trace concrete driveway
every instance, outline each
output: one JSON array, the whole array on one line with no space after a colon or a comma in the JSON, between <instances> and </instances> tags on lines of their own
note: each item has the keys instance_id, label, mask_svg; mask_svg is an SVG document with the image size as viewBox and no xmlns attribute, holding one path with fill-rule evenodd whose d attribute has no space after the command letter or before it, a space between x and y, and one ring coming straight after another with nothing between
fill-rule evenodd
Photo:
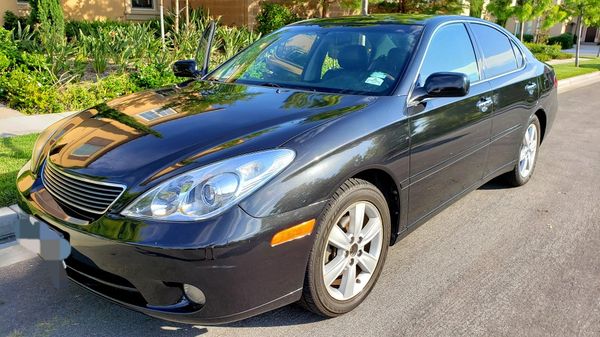
<instances>
[{"instance_id":1,"label":"concrete driveway","mask_svg":"<svg viewBox=\"0 0 600 337\"><path fill-rule=\"evenodd\" d=\"M34 259L0 269L0 336L202 336L511 336L600 336L600 117L600 83L560 95L560 112L553 131L542 146L536 172L529 184L520 188L508 188L497 182L492 182L473 192L419 228L391 249L384 271L375 289L363 304L352 313L325 321L293 305L237 323L218 327L187 326L160 321L122 308L74 286L58 290L52 288L43 274L38 260Z\"/></svg>"},{"instance_id":2,"label":"concrete driveway","mask_svg":"<svg viewBox=\"0 0 600 337\"><path fill-rule=\"evenodd\" d=\"M595 57L598 55L598 51L600 47L596 44L581 44L580 47L580 55L583 56L591 57ZM574 54L576 53L575 45L573 48L569 49L563 50L563 52Z\"/></svg>"}]
</instances>

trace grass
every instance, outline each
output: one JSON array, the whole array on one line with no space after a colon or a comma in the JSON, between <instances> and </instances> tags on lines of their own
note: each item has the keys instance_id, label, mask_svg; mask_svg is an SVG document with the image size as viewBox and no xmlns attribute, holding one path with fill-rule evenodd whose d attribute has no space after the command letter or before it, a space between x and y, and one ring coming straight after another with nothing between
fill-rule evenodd
<instances>
[{"instance_id":1,"label":"grass","mask_svg":"<svg viewBox=\"0 0 600 337\"><path fill-rule=\"evenodd\" d=\"M0 207L8 206L15 203L17 199L16 182L17 173L24 164L30 159L32 151L37 134L31 134L30 135L2 138L0 138Z\"/></svg>"},{"instance_id":2,"label":"grass","mask_svg":"<svg viewBox=\"0 0 600 337\"><path fill-rule=\"evenodd\" d=\"M579 67L575 67L574 63L558 64L553 66L558 79L560 80L572 77L586 74L598 71L600 71L600 58L597 58L589 60L582 60Z\"/></svg>"}]
</instances>

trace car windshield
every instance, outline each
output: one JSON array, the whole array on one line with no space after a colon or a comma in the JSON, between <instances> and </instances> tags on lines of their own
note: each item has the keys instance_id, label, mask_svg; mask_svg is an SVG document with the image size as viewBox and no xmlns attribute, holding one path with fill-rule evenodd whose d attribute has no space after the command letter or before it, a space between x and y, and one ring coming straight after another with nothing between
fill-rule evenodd
<instances>
[{"instance_id":1,"label":"car windshield","mask_svg":"<svg viewBox=\"0 0 600 337\"><path fill-rule=\"evenodd\" d=\"M419 37L422 27L418 25L382 24L366 26L345 27L295 26L287 27L262 38L223 64L208 76L208 80L287 88L293 88L316 91L368 95L385 95L390 93L401 76Z\"/></svg>"}]
</instances>

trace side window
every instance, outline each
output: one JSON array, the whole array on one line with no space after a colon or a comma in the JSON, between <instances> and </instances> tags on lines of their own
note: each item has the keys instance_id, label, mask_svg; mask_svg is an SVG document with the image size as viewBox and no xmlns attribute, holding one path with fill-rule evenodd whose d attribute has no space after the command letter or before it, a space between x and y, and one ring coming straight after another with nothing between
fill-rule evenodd
<instances>
[{"instance_id":1,"label":"side window","mask_svg":"<svg viewBox=\"0 0 600 337\"><path fill-rule=\"evenodd\" d=\"M486 67L486 74L489 78L506 73L517 69L517 60L510 41L508 37L499 31L491 27L480 24L471 24L472 30L478 43L481 47Z\"/></svg>"},{"instance_id":2,"label":"side window","mask_svg":"<svg viewBox=\"0 0 600 337\"><path fill-rule=\"evenodd\" d=\"M519 68L523 66L525 62L524 59L522 52L515 43L511 41L512 48L516 58L517 66Z\"/></svg>"},{"instance_id":3,"label":"side window","mask_svg":"<svg viewBox=\"0 0 600 337\"><path fill-rule=\"evenodd\" d=\"M452 24L441 28L436 32L431 41L424 59L419 78L419 83L423 85L428 76L437 72L457 72L466 74L472 83L480 79L476 58L473 46L467 31L463 24Z\"/></svg>"}]
</instances>

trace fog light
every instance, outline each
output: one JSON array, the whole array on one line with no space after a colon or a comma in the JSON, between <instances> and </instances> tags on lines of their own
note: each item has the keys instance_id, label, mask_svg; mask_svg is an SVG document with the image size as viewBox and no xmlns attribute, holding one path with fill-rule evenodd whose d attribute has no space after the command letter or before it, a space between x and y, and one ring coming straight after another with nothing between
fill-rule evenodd
<instances>
[{"instance_id":1,"label":"fog light","mask_svg":"<svg viewBox=\"0 0 600 337\"><path fill-rule=\"evenodd\" d=\"M204 293L199 289L198 288L188 284L184 284L183 287L184 292L187 298L191 301L197 304L204 305L206 301L206 299Z\"/></svg>"}]
</instances>

